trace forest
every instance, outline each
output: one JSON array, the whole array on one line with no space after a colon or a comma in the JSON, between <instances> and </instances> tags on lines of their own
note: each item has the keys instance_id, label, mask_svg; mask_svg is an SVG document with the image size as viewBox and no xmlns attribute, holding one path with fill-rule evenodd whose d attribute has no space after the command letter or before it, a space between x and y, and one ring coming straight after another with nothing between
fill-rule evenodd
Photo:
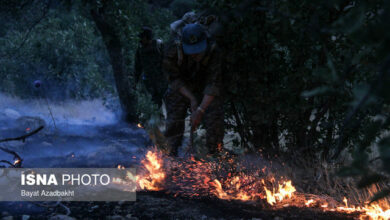
<instances>
[{"instance_id":1,"label":"forest","mask_svg":"<svg viewBox=\"0 0 390 220\"><path fill-rule=\"evenodd\" d=\"M41 203L17 202L20 208L9 202L0 202L0 217L6 219L276 219L390 219L390 137L388 131L390 124L390 2L382 0L363 1L351 0L119 0L2 0L0 7L0 92L0 164L3 168L62 167L135 167L141 172L137 176L137 202L63 202ZM153 37L162 41L164 46L163 60L173 36L172 23L181 19L188 11L196 14L199 20L205 19L222 56L220 65L222 80L224 135L221 152L218 157L210 158L207 154L207 122L203 122L196 130L192 132L190 116L186 118L184 140L177 157L169 156L170 147L164 134L166 128L167 102L161 108L136 75L136 55L141 43L141 34L145 25L153 31ZM214 18L215 27L208 23L208 18Z\"/></svg>"}]
</instances>

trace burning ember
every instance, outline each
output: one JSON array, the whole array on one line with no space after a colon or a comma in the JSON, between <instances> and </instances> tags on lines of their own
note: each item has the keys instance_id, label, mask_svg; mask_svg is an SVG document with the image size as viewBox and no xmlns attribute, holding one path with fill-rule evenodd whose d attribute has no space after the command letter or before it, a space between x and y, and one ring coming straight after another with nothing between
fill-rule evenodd
<instances>
[{"instance_id":1,"label":"burning ember","mask_svg":"<svg viewBox=\"0 0 390 220\"><path fill-rule=\"evenodd\" d=\"M375 220L381 220L390 219L390 207L386 202L356 206L349 204L347 198L342 199L344 204L334 201L335 204L328 203L327 200L320 196L298 192L290 180L279 179L277 182L274 177L267 176L264 168L248 174L241 172L234 172L230 169L222 175L216 175L217 171L222 171L225 163L199 161L192 158L186 160L163 157L163 153L154 150L147 152L145 159L141 161L143 167L143 172L135 177L139 189L153 191L164 190L186 196L214 196L220 199L229 200L256 201L266 201L272 208L278 208L290 206L315 208L325 211L334 211L348 213L360 213L359 219L364 220L370 219ZM227 164L237 164L233 159L228 159Z\"/></svg>"}]
</instances>

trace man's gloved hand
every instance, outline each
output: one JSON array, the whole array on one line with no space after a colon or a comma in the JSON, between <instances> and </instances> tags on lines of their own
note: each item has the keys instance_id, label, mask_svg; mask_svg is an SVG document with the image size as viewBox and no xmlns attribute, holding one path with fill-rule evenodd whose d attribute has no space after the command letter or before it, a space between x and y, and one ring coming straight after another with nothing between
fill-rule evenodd
<instances>
[{"instance_id":1,"label":"man's gloved hand","mask_svg":"<svg viewBox=\"0 0 390 220\"><path fill-rule=\"evenodd\" d=\"M199 107L194 111L192 112L191 117L191 128L193 132L199 125L202 119L204 112L204 110L200 107Z\"/></svg>"}]
</instances>

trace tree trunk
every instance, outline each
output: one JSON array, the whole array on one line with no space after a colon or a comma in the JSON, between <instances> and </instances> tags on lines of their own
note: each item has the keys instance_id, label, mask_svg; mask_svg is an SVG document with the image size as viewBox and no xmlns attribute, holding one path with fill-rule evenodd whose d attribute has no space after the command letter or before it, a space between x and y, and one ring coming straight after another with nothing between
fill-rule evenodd
<instances>
[{"instance_id":1,"label":"tree trunk","mask_svg":"<svg viewBox=\"0 0 390 220\"><path fill-rule=\"evenodd\" d=\"M136 123L138 121L135 109L136 99L135 92L129 81L128 75L125 69L124 60L122 52L122 45L119 37L112 26L104 18L104 13L91 10L91 14L94 21L97 27L101 34L110 58L110 61L112 66L115 82L121 105L122 109L124 113L123 115L126 121L132 123Z\"/></svg>"}]
</instances>

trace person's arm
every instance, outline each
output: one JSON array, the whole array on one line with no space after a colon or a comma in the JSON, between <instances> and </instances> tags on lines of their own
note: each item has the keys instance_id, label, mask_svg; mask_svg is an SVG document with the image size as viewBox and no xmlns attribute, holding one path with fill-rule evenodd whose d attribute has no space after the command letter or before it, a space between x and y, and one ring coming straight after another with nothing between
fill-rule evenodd
<instances>
[{"instance_id":1,"label":"person's arm","mask_svg":"<svg viewBox=\"0 0 390 220\"><path fill-rule=\"evenodd\" d=\"M213 101L215 97L216 96L220 95L220 88L222 87L221 66L221 53L218 51L214 51L214 52L213 56L209 62L209 66L207 72L208 72L208 76L207 83L203 92L204 96L203 97L200 105L195 112L194 111L191 117L192 121L192 128L193 130L197 128L200 123L203 116L203 115L208 107Z\"/></svg>"},{"instance_id":2,"label":"person's arm","mask_svg":"<svg viewBox=\"0 0 390 220\"><path fill-rule=\"evenodd\" d=\"M198 106L198 103L195 96L193 94L184 84L179 90L180 93L188 99L190 100L191 106L191 112L197 111L196 110Z\"/></svg>"}]
</instances>

